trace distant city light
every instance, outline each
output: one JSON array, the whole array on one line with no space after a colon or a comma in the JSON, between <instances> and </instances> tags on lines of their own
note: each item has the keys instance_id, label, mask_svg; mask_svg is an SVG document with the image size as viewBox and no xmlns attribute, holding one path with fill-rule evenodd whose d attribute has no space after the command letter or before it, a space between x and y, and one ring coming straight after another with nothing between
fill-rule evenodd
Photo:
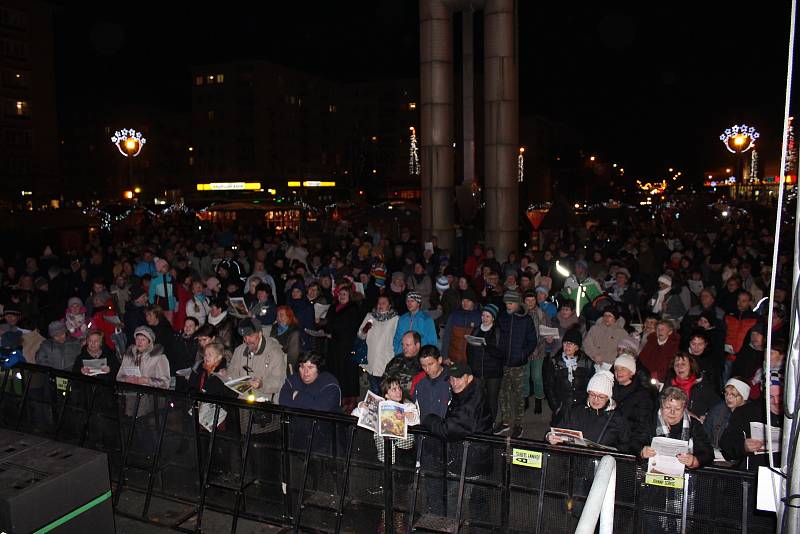
<instances>
[{"instance_id":1,"label":"distant city light","mask_svg":"<svg viewBox=\"0 0 800 534\"><path fill-rule=\"evenodd\" d=\"M590 156L589 160L593 162L597 159L596 158L595 156Z\"/></svg>"},{"instance_id":2,"label":"distant city light","mask_svg":"<svg viewBox=\"0 0 800 534\"><path fill-rule=\"evenodd\" d=\"M196 184L197 191L215 191L238 190L257 190L261 189L261 182L217 182L215 183L200 183Z\"/></svg>"}]
</instances>

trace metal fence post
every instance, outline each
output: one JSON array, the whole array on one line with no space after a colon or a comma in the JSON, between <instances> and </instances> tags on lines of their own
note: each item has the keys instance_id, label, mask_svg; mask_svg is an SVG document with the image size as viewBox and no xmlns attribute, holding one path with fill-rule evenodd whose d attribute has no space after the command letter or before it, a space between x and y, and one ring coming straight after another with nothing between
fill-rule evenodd
<instances>
[{"instance_id":1,"label":"metal fence post","mask_svg":"<svg viewBox=\"0 0 800 534\"><path fill-rule=\"evenodd\" d=\"M384 531L387 534L394 534L394 516L393 493L393 482L392 463L394 450L391 439L384 437L384 467Z\"/></svg>"},{"instance_id":2,"label":"metal fence post","mask_svg":"<svg viewBox=\"0 0 800 534\"><path fill-rule=\"evenodd\" d=\"M208 485L208 477L213 461L213 454L218 422L219 420L219 413L221 408L219 404L215 404L215 409L212 429L210 434L208 450L206 461L203 469L201 491L195 525L195 533L199 533L201 529L202 518L207 494Z\"/></svg>"},{"instance_id":3,"label":"metal fence post","mask_svg":"<svg viewBox=\"0 0 800 534\"><path fill-rule=\"evenodd\" d=\"M164 414L159 425L159 436L153 456L148 474L148 484L142 516L146 517L148 512L152 496L155 472L157 471L159 459L161 452L168 416L167 413L168 408L166 408L167 404L165 402ZM154 412L158 413L158 405L156 395L153 395ZM154 421L158 421L157 417Z\"/></svg>"},{"instance_id":4,"label":"metal fence post","mask_svg":"<svg viewBox=\"0 0 800 534\"><path fill-rule=\"evenodd\" d=\"M282 473L281 471L282 481L281 479L284 501L284 519L290 526L293 522L294 512L291 485L291 461L289 449L289 439L290 423L288 413L281 413L281 461Z\"/></svg>"}]
</instances>

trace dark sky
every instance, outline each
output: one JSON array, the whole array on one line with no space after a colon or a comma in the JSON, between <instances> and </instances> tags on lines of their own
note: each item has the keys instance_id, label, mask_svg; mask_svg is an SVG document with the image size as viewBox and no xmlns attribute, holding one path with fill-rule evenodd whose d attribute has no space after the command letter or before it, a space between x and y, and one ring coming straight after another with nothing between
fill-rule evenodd
<instances>
[{"instance_id":1,"label":"dark sky","mask_svg":"<svg viewBox=\"0 0 800 534\"><path fill-rule=\"evenodd\" d=\"M586 149L607 160L626 165L626 174L661 179L669 165L698 174L706 169L731 163L717 136L735 121L756 125L762 135L759 145L763 163L779 160L790 2L783 0L760 2L641 2L633 9L614 7L615 2L586 2L586 8L573 3L520 0L519 25L521 112L567 124L587 139ZM109 3L100 8L62 0L56 19L57 88L60 106L87 105L110 109L121 101L179 111L190 110L191 65L235 58L262 58L344 81L418 77L418 4L413 0L310 2L264 2L261 8L246 2L226 2L230 9L183 9L171 2Z\"/></svg>"}]
</instances>

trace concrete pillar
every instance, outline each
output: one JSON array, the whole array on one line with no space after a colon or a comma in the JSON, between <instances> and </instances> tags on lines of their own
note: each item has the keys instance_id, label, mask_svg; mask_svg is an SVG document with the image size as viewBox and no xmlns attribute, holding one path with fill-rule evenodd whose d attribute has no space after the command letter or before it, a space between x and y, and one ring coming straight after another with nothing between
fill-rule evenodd
<instances>
[{"instance_id":1,"label":"concrete pillar","mask_svg":"<svg viewBox=\"0 0 800 534\"><path fill-rule=\"evenodd\" d=\"M484 128L485 147L484 151L485 167L485 180L484 197L486 204L485 216L486 244L495 247L498 259L503 262L510 251L517 250L519 209L517 173L518 139L518 71L516 44L515 0L486 0L484 11L484 93L485 105Z\"/></svg>"},{"instance_id":2,"label":"concrete pillar","mask_svg":"<svg viewBox=\"0 0 800 534\"><path fill-rule=\"evenodd\" d=\"M427 241L433 234L438 237L440 247L452 250L454 245L454 211L453 170L454 157L453 138L453 73L452 26L451 13L442 0L420 0L420 103L421 107L420 150L422 196L422 242Z\"/></svg>"},{"instance_id":3,"label":"concrete pillar","mask_svg":"<svg viewBox=\"0 0 800 534\"><path fill-rule=\"evenodd\" d=\"M463 140L462 144L463 150L464 187L470 187L475 178L475 118L474 85L474 13L470 10L462 12L462 46L463 50L462 59L462 102Z\"/></svg>"}]
</instances>

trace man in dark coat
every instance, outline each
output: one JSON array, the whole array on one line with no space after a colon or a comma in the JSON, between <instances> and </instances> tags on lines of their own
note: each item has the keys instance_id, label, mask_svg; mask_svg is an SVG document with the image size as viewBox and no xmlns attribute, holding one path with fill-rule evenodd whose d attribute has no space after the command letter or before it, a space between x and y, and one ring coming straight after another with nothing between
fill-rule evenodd
<instances>
[{"instance_id":1,"label":"man in dark coat","mask_svg":"<svg viewBox=\"0 0 800 534\"><path fill-rule=\"evenodd\" d=\"M525 411L523 388L523 379L528 361L536 346L538 340L533 321L521 303L521 295L515 291L506 291L503 297L505 310L498 313L497 321L500 331L499 352L503 360L503 375L500 393L500 412L501 422L495 430L495 434L503 434L510 431L512 438L519 438L522 434L521 421Z\"/></svg>"},{"instance_id":2,"label":"man in dark coat","mask_svg":"<svg viewBox=\"0 0 800 534\"><path fill-rule=\"evenodd\" d=\"M447 470L449 475L460 477L463 454L466 446L467 456L465 477L472 478L489 473L492 465L492 457L491 450L487 444L475 442L463 443L464 438L474 434L490 434L492 425L491 414L485 399L483 385L474 376L469 366L465 364L453 363L447 369L452 394L452 398L444 418L432 413L424 417L421 424L430 431L434 436L448 443ZM454 509L457 500L459 483L457 479L448 481L447 496L448 507ZM464 491L464 501L469 504L472 485L466 483ZM441 509L431 502L434 513L441 513ZM468 504L469 508L476 509Z\"/></svg>"}]
</instances>

